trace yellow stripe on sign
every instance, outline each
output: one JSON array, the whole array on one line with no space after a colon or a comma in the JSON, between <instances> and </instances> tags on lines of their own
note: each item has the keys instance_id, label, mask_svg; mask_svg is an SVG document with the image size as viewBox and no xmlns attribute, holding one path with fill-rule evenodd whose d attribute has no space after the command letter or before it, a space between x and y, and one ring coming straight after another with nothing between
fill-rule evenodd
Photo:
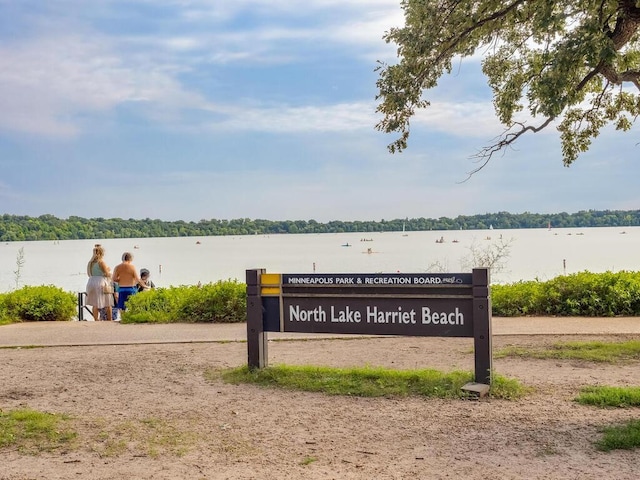
<instances>
[{"instance_id":1,"label":"yellow stripe on sign","mask_svg":"<svg viewBox=\"0 0 640 480\"><path fill-rule=\"evenodd\" d=\"M260 275L261 291L261 295L281 295L281 274L265 273Z\"/></svg>"},{"instance_id":2,"label":"yellow stripe on sign","mask_svg":"<svg viewBox=\"0 0 640 480\"><path fill-rule=\"evenodd\" d=\"M278 287L262 287L261 290L261 295L265 296L266 295L280 295L281 291L282 290Z\"/></svg>"},{"instance_id":3,"label":"yellow stripe on sign","mask_svg":"<svg viewBox=\"0 0 640 480\"><path fill-rule=\"evenodd\" d=\"M278 288L281 284L281 274L269 273L265 273L260 275L260 282L262 286L278 286Z\"/></svg>"}]
</instances>

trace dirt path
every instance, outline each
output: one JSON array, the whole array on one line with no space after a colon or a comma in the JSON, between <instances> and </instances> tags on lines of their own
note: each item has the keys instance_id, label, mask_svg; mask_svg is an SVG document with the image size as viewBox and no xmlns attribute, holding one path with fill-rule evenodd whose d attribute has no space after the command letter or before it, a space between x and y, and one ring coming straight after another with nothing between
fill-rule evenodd
<instances>
[{"instance_id":1,"label":"dirt path","mask_svg":"<svg viewBox=\"0 0 640 480\"><path fill-rule=\"evenodd\" d=\"M3 449L0 480L53 479L414 479L637 479L640 473L640 451L599 452L592 444L602 426L640 416L638 409L597 409L578 405L572 400L584 385L640 385L639 363L612 365L550 360L494 359L496 373L513 377L534 388L534 392L518 402L489 399L475 401L392 398L375 399L334 397L320 394L228 385L204 373L247 363L245 342L114 345L22 349L0 348L0 409L7 410L25 407L70 415L79 435L77 445L67 451L46 452L34 455ZM272 341L269 345L270 363L358 366L366 365L399 368L473 369L472 339L432 338L377 338ZM509 345L547 344L563 340L589 339L618 340L640 337L636 335L543 336L505 335L494 338L494 350Z\"/></svg>"},{"instance_id":2,"label":"dirt path","mask_svg":"<svg viewBox=\"0 0 640 480\"><path fill-rule=\"evenodd\" d=\"M182 343L228 341L246 341L246 324L142 324L136 325L113 322L76 322L37 322L13 324L0 327L0 347L8 346L97 345L153 343ZM492 321L493 335L582 334L640 334L640 317L596 318L574 317L518 317L514 318L494 317ZM308 334L286 333L270 333L269 338L279 339L286 338L308 338ZM310 338L335 337L335 335L315 335Z\"/></svg>"}]
</instances>

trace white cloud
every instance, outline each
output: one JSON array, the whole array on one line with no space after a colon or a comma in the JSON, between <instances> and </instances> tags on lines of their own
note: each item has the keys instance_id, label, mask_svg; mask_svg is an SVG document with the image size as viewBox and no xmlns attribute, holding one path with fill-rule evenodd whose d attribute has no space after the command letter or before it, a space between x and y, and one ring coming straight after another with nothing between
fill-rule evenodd
<instances>
[{"instance_id":1,"label":"white cloud","mask_svg":"<svg viewBox=\"0 0 640 480\"><path fill-rule=\"evenodd\" d=\"M352 103L324 106L308 106L298 107L278 106L262 108L243 108L231 107L227 109L230 115L227 119L217 123L212 123L208 126L214 130L255 131L287 133L320 131L329 132L342 132L365 129L371 130L375 122L374 111L375 107L371 104L363 103Z\"/></svg>"},{"instance_id":2,"label":"white cloud","mask_svg":"<svg viewBox=\"0 0 640 480\"><path fill-rule=\"evenodd\" d=\"M486 138L495 136L501 132L503 128L495 115L492 104L488 102L463 102L457 103L433 101L430 106L417 112L411 124L424 126L431 130L442 132L455 136L476 137Z\"/></svg>"},{"instance_id":3,"label":"white cloud","mask_svg":"<svg viewBox=\"0 0 640 480\"><path fill-rule=\"evenodd\" d=\"M198 108L208 105L201 96L184 90L181 86L162 65L149 64L120 56L109 40L99 35L56 35L0 47L0 127L7 130L56 137L72 136L78 133L81 127L78 115L108 112L119 105L128 102L154 102L161 105L184 108Z\"/></svg>"},{"instance_id":4,"label":"white cloud","mask_svg":"<svg viewBox=\"0 0 640 480\"><path fill-rule=\"evenodd\" d=\"M283 41L320 42L320 45L330 43L351 50L353 54L371 61L395 55L395 48L386 45L382 38L385 31L404 23L403 12L397 0L312 0L303 3L295 0L241 0L233 2L191 2L180 12L187 20L200 23L210 22L219 25L189 41L191 47L206 45L215 51L208 59L231 61L250 59L261 62L289 60L295 57L289 52L283 56ZM259 25L243 25L241 18L248 15L259 15L262 19ZM238 20L234 33L226 32L226 22ZM236 52L234 56L223 52Z\"/></svg>"},{"instance_id":5,"label":"white cloud","mask_svg":"<svg viewBox=\"0 0 640 480\"><path fill-rule=\"evenodd\" d=\"M372 102L354 102L321 106L317 105L299 106L294 107L285 105L244 107L236 106L217 107L216 111L225 113L227 118L218 122L208 123L208 129L216 130L279 132L345 132L363 130L371 131L381 117L375 111L376 105ZM439 101L433 103L425 109L418 111L412 120L412 126L422 131L437 132L460 137L492 138L502 132L503 128L495 116L491 102L466 102L456 103Z\"/></svg>"},{"instance_id":6,"label":"white cloud","mask_svg":"<svg viewBox=\"0 0 640 480\"><path fill-rule=\"evenodd\" d=\"M166 35L152 28L147 34L111 34L108 22L94 23L91 10L84 10L84 2L69 0L62 3L49 5L49 10L22 17L36 28L34 37L14 38L0 47L0 129L53 137L74 137L83 131L82 116L95 114L108 115L121 104L136 102L145 107L140 112L157 121L176 120L182 109L216 109L199 91L190 90L180 79L180 74L205 65L223 64L293 63L305 53L295 46L305 42L344 45L357 55L375 57L374 51L385 46L380 38L389 12L400 12L397 2L388 0L363 1L312 0L304 3L286 0L240 0L236 2L213 2L201 0L134 1L129 4L163 5L176 9L176 22ZM311 105L282 111L249 112L243 121L237 118L228 121L228 125L246 124L248 118L257 120L252 130L283 131L267 117L277 118L279 125L290 125L296 130L360 128L366 123L370 126L371 112L356 105L338 105L329 108L330 119L320 118L325 109ZM126 10L128 4L104 0L95 2L94 9L107 19ZM237 21L249 12L262 16L260 22L252 26ZM190 22L180 22L184 15L205 23L192 31ZM193 9L212 15L196 17ZM225 24L231 19L237 20L233 26Z\"/></svg>"},{"instance_id":7,"label":"white cloud","mask_svg":"<svg viewBox=\"0 0 640 480\"><path fill-rule=\"evenodd\" d=\"M153 57L145 59L142 51L126 53L113 39L98 34L86 35L60 35L0 48L0 128L55 137L75 136L82 127L78 115L89 113L108 113L123 103L142 102L148 115L158 121L176 121L182 109L206 110L212 115L225 115L226 119L216 122L204 120L205 128L276 132L294 132L371 130L378 120L374 102L355 102L326 105L248 107L241 105L215 105L196 92L189 92L175 77L186 66L157 62ZM486 137L501 132L490 103L454 103L434 102L429 108L417 113L413 122L433 130L458 135ZM166 40L171 48L195 48L203 43L191 37L171 37ZM264 38L282 38L293 31L264 31Z\"/></svg>"},{"instance_id":8,"label":"white cloud","mask_svg":"<svg viewBox=\"0 0 640 480\"><path fill-rule=\"evenodd\" d=\"M192 19L196 20L216 18L226 20L247 12L256 12L262 15L269 14L273 16L301 17L308 16L317 17L319 13L330 11L333 12L352 13L383 10L388 11L400 10L400 2L396 0L307 0L303 1L297 0L236 0L232 2L223 2L207 0L192 0L186 1L170 0L145 0L144 1L155 5L163 3L180 7L181 11L187 12Z\"/></svg>"}]
</instances>

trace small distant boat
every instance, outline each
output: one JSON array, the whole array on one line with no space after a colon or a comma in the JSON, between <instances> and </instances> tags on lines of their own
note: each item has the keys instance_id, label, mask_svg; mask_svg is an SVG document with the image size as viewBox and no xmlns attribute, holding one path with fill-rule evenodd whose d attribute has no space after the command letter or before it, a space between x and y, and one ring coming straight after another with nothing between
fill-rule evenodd
<instances>
[{"instance_id":1,"label":"small distant boat","mask_svg":"<svg viewBox=\"0 0 640 480\"><path fill-rule=\"evenodd\" d=\"M346 244L343 244L340 246L345 247L351 247L352 245L348 243L344 243Z\"/></svg>"}]
</instances>

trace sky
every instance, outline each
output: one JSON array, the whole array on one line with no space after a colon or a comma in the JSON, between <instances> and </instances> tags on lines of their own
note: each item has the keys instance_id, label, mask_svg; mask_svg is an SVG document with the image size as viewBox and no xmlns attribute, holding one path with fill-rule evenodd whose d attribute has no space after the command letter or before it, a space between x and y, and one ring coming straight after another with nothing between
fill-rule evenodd
<instances>
[{"instance_id":1,"label":"sky","mask_svg":"<svg viewBox=\"0 0 640 480\"><path fill-rule=\"evenodd\" d=\"M408 149L391 155L386 147L396 137L376 131L376 61L396 62L396 49L381 38L389 28L404 24L400 0L0 0L0 214L39 216L173 220L239 219L342 221L450 217L500 212L571 213L583 210L628 210L640 208L638 127L629 134L606 130L570 168L563 167L558 133L553 127L525 138L467 180L475 166L473 155L503 131L493 112L491 94L476 57L462 61L428 96L433 105L413 119Z\"/></svg>"}]
</instances>

